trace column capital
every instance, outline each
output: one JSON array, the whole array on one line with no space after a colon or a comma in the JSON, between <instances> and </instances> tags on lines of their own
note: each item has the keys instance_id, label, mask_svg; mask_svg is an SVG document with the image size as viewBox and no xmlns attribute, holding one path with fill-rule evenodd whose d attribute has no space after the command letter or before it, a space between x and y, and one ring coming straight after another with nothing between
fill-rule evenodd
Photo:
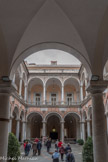
<instances>
[{"instance_id":1,"label":"column capital","mask_svg":"<svg viewBox=\"0 0 108 162\"><path fill-rule=\"evenodd\" d=\"M14 92L16 91L15 87L13 86L12 81L4 82L6 81L0 81L0 93L4 94L2 93L6 94L10 94L9 95Z\"/></svg>"},{"instance_id":2,"label":"column capital","mask_svg":"<svg viewBox=\"0 0 108 162\"><path fill-rule=\"evenodd\" d=\"M28 84L24 84L24 87L28 87Z\"/></svg>"},{"instance_id":3,"label":"column capital","mask_svg":"<svg viewBox=\"0 0 108 162\"><path fill-rule=\"evenodd\" d=\"M92 120L90 119L86 119L87 122L90 122Z\"/></svg>"},{"instance_id":4,"label":"column capital","mask_svg":"<svg viewBox=\"0 0 108 162\"><path fill-rule=\"evenodd\" d=\"M101 80L99 81L90 81L90 82L86 90L92 94L101 93L107 88L108 82L108 81Z\"/></svg>"},{"instance_id":5,"label":"column capital","mask_svg":"<svg viewBox=\"0 0 108 162\"><path fill-rule=\"evenodd\" d=\"M27 123L27 121L26 120L22 120L22 123Z\"/></svg>"},{"instance_id":6,"label":"column capital","mask_svg":"<svg viewBox=\"0 0 108 162\"><path fill-rule=\"evenodd\" d=\"M22 120L18 118L19 119L16 119L17 122Z\"/></svg>"},{"instance_id":7,"label":"column capital","mask_svg":"<svg viewBox=\"0 0 108 162\"><path fill-rule=\"evenodd\" d=\"M62 124L66 123L65 122L64 120L59 122Z\"/></svg>"},{"instance_id":8,"label":"column capital","mask_svg":"<svg viewBox=\"0 0 108 162\"><path fill-rule=\"evenodd\" d=\"M85 124L85 121L80 121L80 124Z\"/></svg>"}]
</instances>

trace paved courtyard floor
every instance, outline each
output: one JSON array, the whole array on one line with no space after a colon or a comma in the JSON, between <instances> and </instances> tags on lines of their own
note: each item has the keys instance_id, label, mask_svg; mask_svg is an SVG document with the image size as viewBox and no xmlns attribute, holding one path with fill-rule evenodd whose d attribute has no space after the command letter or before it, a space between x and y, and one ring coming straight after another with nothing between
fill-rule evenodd
<instances>
[{"instance_id":1,"label":"paved courtyard floor","mask_svg":"<svg viewBox=\"0 0 108 162\"><path fill-rule=\"evenodd\" d=\"M44 145L41 151L41 155L39 156L32 156L32 149L30 152L28 157L26 157L30 159L26 160L28 159L25 159L24 152L24 151L22 148L21 151L22 149L21 154L21 158L24 158L24 159L18 161L21 162L25 162L23 161L30 162L37 162L35 161L40 162L52 162L52 155L48 154L46 150L46 148ZM75 157L75 162L82 162L82 146L80 146L76 144L72 144L71 146L73 153ZM52 145L51 152L54 152L55 148L54 149L54 145ZM61 160L59 161L61 162Z\"/></svg>"}]
</instances>

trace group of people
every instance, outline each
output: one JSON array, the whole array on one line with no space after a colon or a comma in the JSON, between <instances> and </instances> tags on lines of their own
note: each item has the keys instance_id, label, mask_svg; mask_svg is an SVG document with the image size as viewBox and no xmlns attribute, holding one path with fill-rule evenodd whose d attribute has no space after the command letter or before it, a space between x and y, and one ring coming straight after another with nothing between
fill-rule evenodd
<instances>
[{"instance_id":1,"label":"group of people","mask_svg":"<svg viewBox=\"0 0 108 162\"><path fill-rule=\"evenodd\" d=\"M59 162L60 155L61 156L61 160L63 161L65 160L67 162L75 162L75 159L73 154L72 151L70 144L68 144L65 146L64 146L62 141L58 141L58 139L55 143L55 151L52 155L53 162ZM40 140L37 138L36 137L33 143L32 141L32 147L31 145L28 141L24 142L25 157L26 156L28 156L31 148L33 149L33 156L36 156L38 152L38 155L42 154L41 153L42 144ZM44 146L48 147L47 148L47 152L50 153L51 143L52 142L51 138L45 138L43 142ZM64 160L64 156L65 154L65 158Z\"/></svg>"},{"instance_id":2,"label":"group of people","mask_svg":"<svg viewBox=\"0 0 108 162\"><path fill-rule=\"evenodd\" d=\"M33 156L37 156L36 155L38 151L38 155L42 154L41 153L42 144L40 140L37 138L36 138L32 144L32 147L31 144L27 141L24 142L24 146L25 156L28 156L31 148L33 149Z\"/></svg>"},{"instance_id":3,"label":"group of people","mask_svg":"<svg viewBox=\"0 0 108 162\"><path fill-rule=\"evenodd\" d=\"M70 144L66 144L68 145L65 147L63 145L62 141L58 141L58 139L55 144L55 147L56 149L52 156L53 160L53 162L59 162L59 158L61 154L61 160L64 161L64 154L65 156L65 161L68 162L75 162L75 159L73 154L72 151Z\"/></svg>"}]
</instances>

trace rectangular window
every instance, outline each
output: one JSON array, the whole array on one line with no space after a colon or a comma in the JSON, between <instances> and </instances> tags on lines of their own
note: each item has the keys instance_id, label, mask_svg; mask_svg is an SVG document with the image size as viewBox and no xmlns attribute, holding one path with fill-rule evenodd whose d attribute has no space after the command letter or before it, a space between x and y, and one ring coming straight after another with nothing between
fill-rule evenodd
<instances>
[{"instance_id":1,"label":"rectangular window","mask_svg":"<svg viewBox=\"0 0 108 162\"><path fill-rule=\"evenodd\" d=\"M67 105L72 105L73 97L72 93L67 93L66 99L67 103Z\"/></svg>"},{"instance_id":2,"label":"rectangular window","mask_svg":"<svg viewBox=\"0 0 108 162\"><path fill-rule=\"evenodd\" d=\"M56 97L57 97L56 93L52 93L51 96L51 103L52 105L56 105Z\"/></svg>"},{"instance_id":3,"label":"rectangular window","mask_svg":"<svg viewBox=\"0 0 108 162\"><path fill-rule=\"evenodd\" d=\"M40 105L41 99L41 94L40 93L36 93L35 96L35 102L37 106Z\"/></svg>"}]
</instances>

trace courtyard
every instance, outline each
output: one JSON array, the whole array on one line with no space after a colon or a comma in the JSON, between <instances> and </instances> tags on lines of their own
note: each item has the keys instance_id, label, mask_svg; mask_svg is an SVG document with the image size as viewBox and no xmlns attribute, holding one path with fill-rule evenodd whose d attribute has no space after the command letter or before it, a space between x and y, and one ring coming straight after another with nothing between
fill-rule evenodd
<instances>
[{"instance_id":1,"label":"courtyard","mask_svg":"<svg viewBox=\"0 0 108 162\"><path fill-rule=\"evenodd\" d=\"M43 146L41 152L41 156L32 156L33 152L32 154L32 148L29 155L27 158L30 160L26 160L26 162L30 162L30 161L34 162L38 161L39 162L51 162L52 161L52 157L51 154L48 154L46 150L47 150L45 146ZM80 146L76 144L71 144L72 151L75 157L76 162L82 162L82 146ZM19 160L19 162L23 162L24 161L23 158L25 158L26 159L24 155L23 145L21 148L21 156L22 160ZM54 144L53 144L50 152L54 152L55 149Z\"/></svg>"}]
</instances>

